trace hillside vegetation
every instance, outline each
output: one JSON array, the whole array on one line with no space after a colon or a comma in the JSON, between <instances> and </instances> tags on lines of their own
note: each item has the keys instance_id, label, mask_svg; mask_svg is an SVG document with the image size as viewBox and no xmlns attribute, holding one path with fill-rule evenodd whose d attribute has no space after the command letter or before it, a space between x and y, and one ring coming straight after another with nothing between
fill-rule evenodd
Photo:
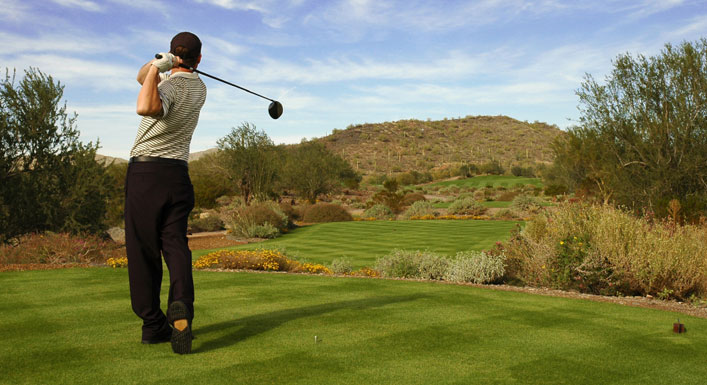
<instances>
[{"instance_id":1,"label":"hillside vegetation","mask_svg":"<svg viewBox=\"0 0 707 385\"><path fill-rule=\"evenodd\" d=\"M471 163L480 164L494 160L500 161L503 166L508 168L512 165L531 165L535 163L550 163L553 159L550 143L563 132L556 126L539 122L531 123L519 121L506 116L469 116L462 118L435 121L405 120L372 124L353 125L343 130L334 129L331 135L319 139L331 150L348 161L355 170L362 174L381 173L392 173L411 170L422 171L458 164Z\"/></svg>"}]
</instances>

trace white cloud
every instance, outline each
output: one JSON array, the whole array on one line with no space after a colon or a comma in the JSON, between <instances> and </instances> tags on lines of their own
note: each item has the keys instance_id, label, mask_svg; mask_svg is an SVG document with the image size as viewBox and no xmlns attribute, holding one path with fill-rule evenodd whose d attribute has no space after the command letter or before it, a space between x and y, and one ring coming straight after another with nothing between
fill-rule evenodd
<instances>
[{"instance_id":1,"label":"white cloud","mask_svg":"<svg viewBox=\"0 0 707 385\"><path fill-rule=\"evenodd\" d=\"M60 34L43 34L37 37L31 37L3 32L0 32L0 41L3 41L2 55L9 54L14 54L32 52L64 52L69 53L104 52L116 50L114 45L108 46L106 43L106 37L100 37L102 38Z\"/></svg>"},{"instance_id":2,"label":"white cloud","mask_svg":"<svg viewBox=\"0 0 707 385\"><path fill-rule=\"evenodd\" d=\"M707 35L707 15L700 15L695 17L686 24L680 27L673 29L666 34L668 36L663 40L686 39L692 39L696 36L703 36Z\"/></svg>"},{"instance_id":3,"label":"white cloud","mask_svg":"<svg viewBox=\"0 0 707 385\"><path fill-rule=\"evenodd\" d=\"M29 15L29 11L27 5L18 1L14 0L0 0L0 20L4 20L18 22L26 19Z\"/></svg>"},{"instance_id":4,"label":"white cloud","mask_svg":"<svg viewBox=\"0 0 707 385\"><path fill-rule=\"evenodd\" d=\"M237 0L197 0L198 3L205 3L213 5L232 10L257 11L257 12L266 13L268 8L272 9L272 6L278 5L271 1L259 1Z\"/></svg>"},{"instance_id":5,"label":"white cloud","mask_svg":"<svg viewBox=\"0 0 707 385\"><path fill-rule=\"evenodd\" d=\"M85 10L85 11L98 12L103 10L103 8L94 2L89 0L51 0L58 4L66 7L79 8Z\"/></svg>"},{"instance_id":6,"label":"white cloud","mask_svg":"<svg viewBox=\"0 0 707 385\"><path fill-rule=\"evenodd\" d=\"M138 70L115 64L110 64L96 60L87 60L51 54L29 54L18 56L2 63L11 68L24 69L32 67L38 68L44 72L50 74L57 80L72 87L84 87L91 90L124 91L136 91L138 83L134 80Z\"/></svg>"}]
</instances>

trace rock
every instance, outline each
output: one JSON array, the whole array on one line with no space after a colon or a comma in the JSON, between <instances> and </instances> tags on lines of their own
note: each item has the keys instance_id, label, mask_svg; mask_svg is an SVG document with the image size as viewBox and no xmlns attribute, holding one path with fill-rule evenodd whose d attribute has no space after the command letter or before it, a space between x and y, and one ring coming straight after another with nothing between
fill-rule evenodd
<instances>
[{"instance_id":1,"label":"rock","mask_svg":"<svg viewBox=\"0 0 707 385\"><path fill-rule=\"evenodd\" d=\"M125 230L119 227L113 227L109 229L108 228L107 233L111 239L117 243L124 244L125 242Z\"/></svg>"}]
</instances>

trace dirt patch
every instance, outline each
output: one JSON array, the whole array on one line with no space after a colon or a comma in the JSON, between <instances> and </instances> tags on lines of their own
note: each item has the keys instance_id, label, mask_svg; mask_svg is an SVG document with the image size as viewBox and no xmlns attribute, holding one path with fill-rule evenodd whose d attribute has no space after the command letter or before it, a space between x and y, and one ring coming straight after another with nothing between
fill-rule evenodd
<instances>
[{"instance_id":1,"label":"dirt patch","mask_svg":"<svg viewBox=\"0 0 707 385\"><path fill-rule=\"evenodd\" d=\"M0 272L13 271L43 270L67 269L68 268L82 268L96 266L96 265L81 263L55 264L27 263L29 264L0 264Z\"/></svg>"},{"instance_id":2,"label":"dirt patch","mask_svg":"<svg viewBox=\"0 0 707 385\"><path fill-rule=\"evenodd\" d=\"M188 241L189 247L192 251L197 250L212 249L229 247L248 243L245 241L233 239L227 236L225 231L221 232L199 233L188 235Z\"/></svg>"}]
</instances>

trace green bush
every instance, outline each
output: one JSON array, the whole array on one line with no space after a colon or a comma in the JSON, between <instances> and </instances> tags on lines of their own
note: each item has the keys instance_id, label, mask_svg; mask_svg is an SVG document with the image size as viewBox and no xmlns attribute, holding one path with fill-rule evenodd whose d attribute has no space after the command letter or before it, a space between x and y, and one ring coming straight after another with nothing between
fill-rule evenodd
<instances>
[{"instance_id":1,"label":"green bush","mask_svg":"<svg viewBox=\"0 0 707 385\"><path fill-rule=\"evenodd\" d=\"M567 194L569 192L567 186L560 184L550 184L546 186L544 190L544 194L548 196L554 196Z\"/></svg>"},{"instance_id":2,"label":"green bush","mask_svg":"<svg viewBox=\"0 0 707 385\"><path fill-rule=\"evenodd\" d=\"M505 208L497 211L493 214L493 217L497 219L512 220L518 219L518 215L510 209Z\"/></svg>"},{"instance_id":3,"label":"green bush","mask_svg":"<svg viewBox=\"0 0 707 385\"><path fill-rule=\"evenodd\" d=\"M246 206L241 209L241 214L252 218L253 222L258 225L262 225L269 224L277 229L284 230L288 228L289 224L288 216L281 210L279 205L274 202L267 201L269 202L261 202L255 203L249 206Z\"/></svg>"},{"instance_id":4,"label":"green bush","mask_svg":"<svg viewBox=\"0 0 707 385\"><path fill-rule=\"evenodd\" d=\"M449 261L447 257L427 252L418 253L417 259L418 265L419 277L423 279L436 280L442 280L447 272L449 267Z\"/></svg>"},{"instance_id":5,"label":"green bush","mask_svg":"<svg viewBox=\"0 0 707 385\"><path fill-rule=\"evenodd\" d=\"M493 160L488 162L481 165L480 170L483 173L491 175L503 175L505 171L505 170L502 166L499 161L495 160Z\"/></svg>"},{"instance_id":6,"label":"green bush","mask_svg":"<svg viewBox=\"0 0 707 385\"><path fill-rule=\"evenodd\" d=\"M456 215L481 215L485 213L487 209L474 199L472 198L463 198L454 201L448 208L448 213Z\"/></svg>"},{"instance_id":7,"label":"green bush","mask_svg":"<svg viewBox=\"0 0 707 385\"><path fill-rule=\"evenodd\" d=\"M419 277L419 270L417 258L419 252L396 249L387 255L379 258L375 265L375 270L379 271L382 277L407 278L412 278Z\"/></svg>"},{"instance_id":8,"label":"green bush","mask_svg":"<svg viewBox=\"0 0 707 385\"><path fill-rule=\"evenodd\" d=\"M519 195L519 192L515 191L506 191L502 193L495 199L498 201L512 201L515 197Z\"/></svg>"},{"instance_id":9,"label":"green bush","mask_svg":"<svg viewBox=\"0 0 707 385\"><path fill-rule=\"evenodd\" d=\"M425 201L426 199L424 195L425 194L412 192L413 193L409 193L405 194L403 200L402 205L405 206L409 206L416 202L421 201Z\"/></svg>"},{"instance_id":10,"label":"green bush","mask_svg":"<svg viewBox=\"0 0 707 385\"><path fill-rule=\"evenodd\" d=\"M403 218L408 219L412 217L419 217L429 215L436 215L437 213L435 212L431 202L427 201L417 201L410 206L403 214Z\"/></svg>"},{"instance_id":11,"label":"green bush","mask_svg":"<svg viewBox=\"0 0 707 385\"><path fill-rule=\"evenodd\" d=\"M234 235L246 238L272 238L277 237L280 233L288 228L290 223L287 216L275 202L261 202L248 206L243 206L235 209L227 214L226 226Z\"/></svg>"},{"instance_id":12,"label":"green bush","mask_svg":"<svg viewBox=\"0 0 707 385\"><path fill-rule=\"evenodd\" d=\"M308 223L319 223L334 222L349 221L353 220L352 216L342 207L337 205L326 203L320 203L310 206L305 209L302 220Z\"/></svg>"},{"instance_id":13,"label":"green bush","mask_svg":"<svg viewBox=\"0 0 707 385\"><path fill-rule=\"evenodd\" d=\"M390 208L383 204L376 204L365 210L363 216L367 218L375 218L379 220L385 220L394 219L395 215Z\"/></svg>"},{"instance_id":14,"label":"green bush","mask_svg":"<svg viewBox=\"0 0 707 385\"><path fill-rule=\"evenodd\" d=\"M333 273L338 274L350 274L353 270L353 266L350 258L336 258L331 262L330 269Z\"/></svg>"},{"instance_id":15,"label":"green bush","mask_svg":"<svg viewBox=\"0 0 707 385\"><path fill-rule=\"evenodd\" d=\"M14 264L29 264L33 263L44 264L84 263L88 264L103 263L109 258L125 257L125 248L116 243L91 234L77 235L62 233L44 232L46 233L34 233L26 234L16 238L12 244L0 244L0 272L3 265Z\"/></svg>"},{"instance_id":16,"label":"green bush","mask_svg":"<svg viewBox=\"0 0 707 385\"><path fill-rule=\"evenodd\" d=\"M515 197L512 201L511 207L515 210L519 212L535 213L540 210L541 206L540 200L532 196L524 194L522 194Z\"/></svg>"},{"instance_id":17,"label":"green bush","mask_svg":"<svg viewBox=\"0 0 707 385\"><path fill-rule=\"evenodd\" d=\"M497 281L504 276L505 272L504 262L506 257L503 254L499 255L492 255L485 252L474 251L458 252L454 259L451 260L449 268L444 278L446 280L455 282L490 283Z\"/></svg>"},{"instance_id":18,"label":"green bush","mask_svg":"<svg viewBox=\"0 0 707 385\"><path fill-rule=\"evenodd\" d=\"M679 226L674 223L655 223L607 206L596 206L580 203L564 203L532 219L522 231L505 244L504 248L510 265L509 276L529 285L546 286L604 295L657 295L662 292L672 291L674 297L685 299L692 295L707 296L707 260L704 253L707 248L707 227L696 225Z\"/></svg>"},{"instance_id":19,"label":"green bush","mask_svg":"<svg viewBox=\"0 0 707 385\"><path fill-rule=\"evenodd\" d=\"M212 214L202 218L201 217L189 220L189 227L191 232L209 232L222 230L224 227L223 221L216 216Z\"/></svg>"}]
</instances>

